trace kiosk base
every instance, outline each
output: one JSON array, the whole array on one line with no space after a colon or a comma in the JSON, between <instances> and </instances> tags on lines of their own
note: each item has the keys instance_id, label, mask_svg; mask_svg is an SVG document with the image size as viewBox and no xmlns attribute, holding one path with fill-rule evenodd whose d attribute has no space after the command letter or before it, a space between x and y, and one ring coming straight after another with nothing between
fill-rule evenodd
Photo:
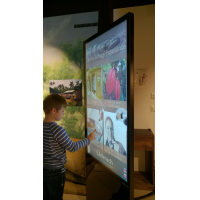
<instances>
[{"instance_id":1,"label":"kiosk base","mask_svg":"<svg viewBox=\"0 0 200 200\"><path fill-rule=\"evenodd\" d=\"M118 192L112 195L112 200L123 200L121 199L126 200L130 200L130 193L128 188L122 184L121 185L121 186Z\"/></svg>"}]
</instances>

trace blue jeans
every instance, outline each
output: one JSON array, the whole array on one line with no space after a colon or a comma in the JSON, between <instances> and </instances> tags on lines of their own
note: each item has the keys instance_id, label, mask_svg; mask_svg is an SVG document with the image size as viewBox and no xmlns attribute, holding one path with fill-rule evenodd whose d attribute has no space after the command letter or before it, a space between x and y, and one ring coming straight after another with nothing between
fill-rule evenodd
<instances>
[{"instance_id":1,"label":"blue jeans","mask_svg":"<svg viewBox=\"0 0 200 200\"><path fill-rule=\"evenodd\" d=\"M43 170L43 200L63 200L63 193L65 181L65 171L63 172L60 171L62 170L51 171L44 169Z\"/></svg>"}]
</instances>

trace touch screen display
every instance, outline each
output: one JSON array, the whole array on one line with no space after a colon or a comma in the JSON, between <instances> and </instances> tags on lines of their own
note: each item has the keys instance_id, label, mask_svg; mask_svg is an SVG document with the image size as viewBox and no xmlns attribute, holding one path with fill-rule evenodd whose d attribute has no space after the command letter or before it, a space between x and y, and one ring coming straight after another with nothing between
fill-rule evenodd
<instances>
[{"instance_id":1,"label":"touch screen display","mask_svg":"<svg viewBox=\"0 0 200 200\"><path fill-rule=\"evenodd\" d=\"M124 21L108 31L85 44L86 55L85 59L86 67L86 86L87 108L87 134L91 133L96 128L95 138L88 147L88 153L97 159L126 181L127 181L127 21Z\"/></svg>"}]
</instances>

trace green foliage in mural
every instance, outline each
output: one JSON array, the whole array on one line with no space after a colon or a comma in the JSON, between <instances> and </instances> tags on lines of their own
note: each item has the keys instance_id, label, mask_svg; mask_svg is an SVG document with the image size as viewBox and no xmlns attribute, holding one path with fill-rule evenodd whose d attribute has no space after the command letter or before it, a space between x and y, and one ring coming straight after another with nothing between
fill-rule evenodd
<instances>
[{"instance_id":1,"label":"green foliage in mural","mask_svg":"<svg viewBox=\"0 0 200 200\"><path fill-rule=\"evenodd\" d=\"M48 81L48 77L50 73L51 69L49 65L44 65L43 68L43 82L47 82Z\"/></svg>"},{"instance_id":2,"label":"green foliage in mural","mask_svg":"<svg viewBox=\"0 0 200 200\"><path fill-rule=\"evenodd\" d=\"M78 113L82 115L84 118L85 114L85 110L84 106L68 106L65 111L65 112L69 114L73 114L77 112Z\"/></svg>"},{"instance_id":3,"label":"green foliage in mural","mask_svg":"<svg viewBox=\"0 0 200 200\"><path fill-rule=\"evenodd\" d=\"M82 124L84 123L82 123L84 119L80 120L80 118L80 116L76 114L77 115L73 115L73 116L69 114L65 114L60 124L60 125L64 127L69 136L69 137L74 138L83 139L85 136L85 126L83 125L81 125L78 123L81 121Z\"/></svg>"},{"instance_id":4,"label":"green foliage in mural","mask_svg":"<svg viewBox=\"0 0 200 200\"><path fill-rule=\"evenodd\" d=\"M60 49L64 52L66 56L69 60L70 61L74 63L81 69L83 65L83 41L86 39L81 39L79 38L75 41L77 42L73 45L70 43L65 43L67 44L61 43L60 45Z\"/></svg>"},{"instance_id":5,"label":"green foliage in mural","mask_svg":"<svg viewBox=\"0 0 200 200\"><path fill-rule=\"evenodd\" d=\"M66 57L63 58L61 62L56 62L52 65L44 65L43 68L43 100L48 94L49 96L49 88L50 80L56 80L77 79L81 79L82 81L82 92L84 95L84 81L83 60L83 43L84 39L77 39L76 43L73 45L69 43L65 44L61 43L60 47L61 49L64 53ZM85 110L84 106L75 106L71 105L66 108L64 117L58 122L57 123L65 128L65 129L70 137L82 139L85 138ZM59 91L63 90L67 90L70 88L64 88L61 84L58 89ZM71 85L71 88L75 87L78 83L75 83L75 85Z\"/></svg>"},{"instance_id":6,"label":"green foliage in mural","mask_svg":"<svg viewBox=\"0 0 200 200\"><path fill-rule=\"evenodd\" d=\"M66 59L66 58L60 63L56 62L52 69L52 73L49 78L49 80L57 80L74 79L79 79L81 75L81 70L78 70L76 73L73 69L73 66L72 68L70 64Z\"/></svg>"}]
</instances>

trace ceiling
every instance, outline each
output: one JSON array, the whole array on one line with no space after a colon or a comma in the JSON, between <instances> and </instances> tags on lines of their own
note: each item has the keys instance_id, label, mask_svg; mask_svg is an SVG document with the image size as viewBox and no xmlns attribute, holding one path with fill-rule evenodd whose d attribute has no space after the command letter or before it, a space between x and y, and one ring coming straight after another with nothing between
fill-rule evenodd
<instances>
[{"instance_id":1,"label":"ceiling","mask_svg":"<svg viewBox=\"0 0 200 200\"><path fill-rule=\"evenodd\" d=\"M65 15L79 13L89 12L98 11L99 9L99 5L100 5L102 1L108 2L109 5L109 1L110 2L113 8L113 9L129 7L139 6L151 4L155 4L155 0L64 0L43 0L43 17L47 17Z\"/></svg>"}]
</instances>

